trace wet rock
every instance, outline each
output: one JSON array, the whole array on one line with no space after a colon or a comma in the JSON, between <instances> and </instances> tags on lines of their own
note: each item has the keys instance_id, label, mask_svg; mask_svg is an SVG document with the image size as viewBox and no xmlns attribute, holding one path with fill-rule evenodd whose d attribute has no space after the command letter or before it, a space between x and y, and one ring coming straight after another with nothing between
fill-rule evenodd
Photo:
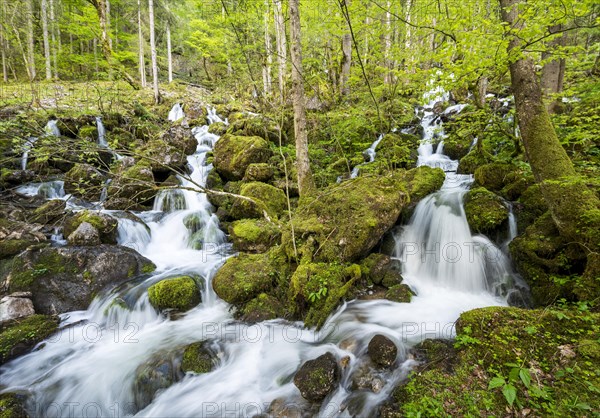
<instances>
[{"instance_id":1,"label":"wet rock","mask_svg":"<svg viewBox=\"0 0 600 418\"><path fill-rule=\"evenodd\" d=\"M201 302L199 286L193 278L188 276L182 276L166 279L154 284L148 288L148 294L150 303L157 309L161 311L172 310L184 312L194 307Z\"/></svg>"},{"instance_id":2,"label":"wet rock","mask_svg":"<svg viewBox=\"0 0 600 418\"><path fill-rule=\"evenodd\" d=\"M263 293L247 303L243 310L241 319L246 322L255 323L275 319L284 316L285 312L284 306L274 297Z\"/></svg>"},{"instance_id":3,"label":"wet rock","mask_svg":"<svg viewBox=\"0 0 600 418\"><path fill-rule=\"evenodd\" d=\"M20 253L30 246L46 242L46 236L40 230L42 225L34 225L18 221L14 221L4 218L0 218L0 259L11 257Z\"/></svg>"},{"instance_id":4,"label":"wet rock","mask_svg":"<svg viewBox=\"0 0 600 418\"><path fill-rule=\"evenodd\" d=\"M385 275L390 269L392 266L392 261L390 257L384 254L372 253L360 263L362 274L369 278L374 284L380 285Z\"/></svg>"},{"instance_id":5,"label":"wet rock","mask_svg":"<svg viewBox=\"0 0 600 418\"><path fill-rule=\"evenodd\" d=\"M162 352L139 366L135 372L135 379L133 389L135 406L140 410L144 408L150 404L156 396L158 391L165 389L180 380L182 376L179 370L179 365L174 354Z\"/></svg>"},{"instance_id":6,"label":"wet rock","mask_svg":"<svg viewBox=\"0 0 600 418\"><path fill-rule=\"evenodd\" d=\"M191 344L186 347L183 354L183 359L181 365L181 369L184 373L189 372L198 373L196 374L209 373L213 369L216 362L215 353L210 348L208 343L203 341Z\"/></svg>"},{"instance_id":7,"label":"wet rock","mask_svg":"<svg viewBox=\"0 0 600 418\"><path fill-rule=\"evenodd\" d=\"M255 219L244 219L233 222L229 227L230 237L235 250L254 253L264 252L277 243L281 235L279 228L274 224L263 219L253 220Z\"/></svg>"},{"instance_id":8,"label":"wet rock","mask_svg":"<svg viewBox=\"0 0 600 418\"><path fill-rule=\"evenodd\" d=\"M65 174L64 183L64 188L65 192L81 198L88 201L98 201L100 198L105 179L102 173L96 168L91 165L77 163Z\"/></svg>"},{"instance_id":9,"label":"wet rock","mask_svg":"<svg viewBox=\"0 0 600 418\"><path fill-rule=\"evenodd\" d=\"M32 299L36 312L47 314L57 314L87 308L94 297L107 286L119 284L140 274L152 271L156 267L149 261L130 248L103 244L93 247L49 247L38 249L28 249L13 260L11 266L0 275L1 284L0 289L6 289L5 293L27 291L32 293Z\"/></svg>"},{"instance_id":10,"label":"wet rock","mask_svg":"<svg viewBox=\"0 0 600 418\"><path fill-rule=\"evenodd\" d=\"M93 246L101 244L100 238L100 234L98 230L88 222L83 222L77 227L78 228L67 237L69 244L77 246Z\"/></svg>"},{"instance_id":11,"label":"wet rock","mask_svg":"<svg viewBox=\"0 0 600 418\"><path fill-rule=\"evenodd\" d=\"M266 416L270 417L279 418L301 418L304 412L298 404L294 402L290 402L283 398L277 398L271 402L267 411L266 412Z\"/></svg>"},{"instance_id":12,"label":"wet rock","mask_svg":"<svg viewBox=\"0 0 600 418\"><path fill-rule=\"evenodd\" d=\"M27 317L3 323L0 333L0 365L12 359L29 352L35 345L55 332L58 326L58 318L44 315L33 315Z\"/></svg>"},{"instance_id":13,"label":"wet rock","mask_svg":"<svg viewBox=\"0 0 600 418\"><path fill-rule=\"evenodd\" d=\"M300 391L302 397L312 402L320 402L330 393L336 388L340 377L340 371L335 356L329 352L313 360L309 360L302 365L294 377L294 384Z\"/></svg>"},{"instance_id":14,"label":"wet rock","mask_svg":"<svg viewBox=\"0 0 600 418\"><path fill-rule=\"evenodd\" d=\"M145 164L147 164L155 175L167 175L173 172L173 170L178 170L182 169L186 166L188 154L185 149L181 149L168 143L160 139L152 139L145 144L139 151Z\"/></svg>"},{"instance_id":15,"label":"wet rock","mask_svg":"<svg viewBox=\"0 0 600 418\"><path fill-rule=\"evenodd\" d=\"M31 294L27 292L17 292L10 295L2 297L0 300L0 323L29 316L35 314L33 304L30 298Z\"/></svg>"},{"instance_id":16,"label":"wet rock","mask_svg":"<svg viewBox=\"0 0 600 418\"><path fill-rule=\"evenodd\" d=\"M353 373L352 378L352 390L366 390L370 391L374 393L379 393L385 384L385 382L380 375L380 371L375 370L367 364L363 364L360 368Z\"/></svg>"},{"instance_id":17,"label":"wet rock","mask_svg":"<svg viewBox=\"0 0 600 418\"><path fill-rule=\"evenodd\" d=\"M285 193L281 190L273 186L259 182L250 182L252 183L242 184L239 195L252 199L252 201L245 199L235 198L229 214L235 219L252 218L262 218L265 213L271 218L278 218L285 211L287 203Z\"/></svg>"},{"instance_id":18,"label":"wet rock","mask_svg":"<svg viewBox=\"0 0 600 418\"><path fill-rule=\"evenodd\" d=\"M225 134L228 128L223 122L215 122L210 125L208 131L209 133L221 136Z\"/></svg>"},{"instance_id":19,"label":"wet rock","mask_svg":"<svg viewBox=\"0 0 600 418\"><path fill-rule=\"evenodd\" d=\"M82 223L87 223L89 224L98 231L100 242L106 244L117 244L118 225L118 221L114 218L104 213L84 210L68 218L65 222L63 234L70 239L70 236L79 228ZM91 233L90 238L94 235L92 231L86 228L87 232ZM73 245L78 245L80 244L73 243ZM96 245L94 244L85 244L88 245Z\"/></svg>"},{"instance_id":20,"label":"wet rock","mask_svg":"<svg viewBox=\"0 0 600 418\"><path fill-rule=\"evenodd\" d=\"M465 156L466 157L461 158L457 171L458 174L473 174L477 168L483 165L491 163L494 161L494 157L490 154L485 151L479 151L476 147Z\"/></svg>"},{"instance_id":21,"label":"wet rock","mask_svg":"<svg viewBox=\"0 0 600 418\"><path fill-rule=\"evenodd\" d=\"M1 182L6 184L15 186L30 182L34 180L35 176L35 172L32 170L17 170L5 172L4 173L4 169L1 178Z\"/></svg>"},{"instance_id":22,"label":"wet rock","mask_svg":"<svg viewBox=\"0 0 600 418\"><path fill-rule=\"evenodd\" d=\"M368 354L373 363L381 367L391 367L395 363L398 352L396 344L386 336L378 334L372 338L368 345Z\"/></svg>"},{"instance_id":23,"label":"wet rock","mask_svg":"<svg viewBox=\"0 0 600 418\"><path fill-rule=\"evenodd\" d=\"M138 204L146 204L153 198L156 192L156 187L154 179L153 171L149 165L138 163L130 167L119 170L108 187L108 194L109 200L125 199Z\"/></svg>"},{"instance_id":24,"label":"wet rock","mask_svg":"<svg viewBox=\"0 0 600 418\"><path fill-rule=\"evenodd\" d=\"M214 166L221 176L229 180L238 180L242 179L249 165L255 163L267 163L272 154L268 144L264 139L256 136L241 136L226 134L218 140L214 148Z\"/></svg>"},{"instance_id":25,"label":"wet rock","mask_svg":"<svg viewBox=\"0 0 600 418\"><path fill-rule=\"evenodd\" d=\"M45 224L56 223L60 222L61 218L65 216L66 202L63 200L58 199L54 199L49 201L38 208L34 211L31 220L33 222Z\"/></svg>"},{"instance_id":26,"label":"wet rock","mask_svg":"<svg viewBox=\"0 0 600 418\"><path fill-rule=\"evenodd\" d=\"M24 399L22 399L17 395L13 393L4 393L0 395L0 416L4 418L30 418L26 411L24 407Z\"/></svg>"},{"instance_id":27,"label":"wet rock","mask_svg":"<svg viewBox=\"0 0 600 418\"><path fill-rule=\"evenodd\" d=\"M467 220L472 231L478 233L488 234L498 229L508 218L508 210L503 201L500 197L482 187L469 190L465 196L464 201L464 208Z\"/></svg>"},{"instance_id":28,"label":"wet rock","mask_svg":"<svg viewBox=\"0 0 600 418\"><path fill-rule=\"evenodd\" d=\"M388 289L385 294L385 298L388 300L399 303L410 303L411 299L415 295L407 284L396 284Z\"/></svg>"},{"instance_id":29,"label":"wet rock","mask_svg":"<svg viewBox=\"0 0 600 418\"><path fill-rule=\"evenodd\" d=\"M189 155L193 154L196 150L197 146L197 141L192 134L190 129L185 127L181 125L172 125L161 137L162 141L178 149L183 151L185 154Z\"/></svg>"}]
</instances>

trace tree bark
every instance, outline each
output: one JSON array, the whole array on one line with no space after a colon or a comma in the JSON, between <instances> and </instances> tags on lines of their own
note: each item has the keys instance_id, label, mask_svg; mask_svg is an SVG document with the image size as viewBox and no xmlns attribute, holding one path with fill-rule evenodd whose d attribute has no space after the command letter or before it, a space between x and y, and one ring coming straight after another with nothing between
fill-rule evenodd
<instances>
[{"instance_id":1,"label":"tree bark","mask_svg":"<svg viewBox=\"0 0 600 418\"><path fill-rule=\"evenodd\" d=\"M105 25L104 29L106 33L106 38L108 39L108 43L112 51L113 45L112 40L110 35L111 27L111 7L110 0L104 0L105 8L106 25Z\"/></svg>"},{"instance_id":2,"label":"tree bark","mask_svg":"<svg viewBox=\"0 0 600 418\"><path fill-rule=\"evenodd\" d=\"M31 82L36 78L35 56L34 49L34 36L33 15L34 11L33 4L33 0L26 0L27 14L27 52L28 74Z\"/></svg>"},{"instance_id":3,"label":"tree bark","mask_svg":"<svg viewBox=\"0 0 600 418\"><path fill-rule=\"evenodd\" d=\"M584 248L590 251L600 251L597 226L594 220L600 207L600 202L593 192L588 189L583 179L578 176L570 159L560 143L544 103L541 89L532 58L525 55L520 51L521 39L514 35L509 38L508 52L510 57L517 57L509 65L519 127L526 155L537 183L539 183L545 200L549 207L552 217L562 236L575 243L582 243ZM500 0L503 20L508 23L513 34L522 32L525 26L525 20L519 16L518 6L522 0Z\"/></svg>"},{"instance_id":4,"label":"tree bark","mask_svg":"<svg viewBox=\"0 0 600 418\"><path fill-rule=\"evenodd\" d=\"M294 122L298 179L299 193L301 197L312 194L316 189L309 162L308 153L308 141L306 127L305 100L304 91L302 59L301 36L299 5L299 0L289 0L290 18L291 48L292 73Z\"/></svg>"},{"instance_id":5,"label":"tree bark","mask_svg":"<svg viewBox=\"0 0 600 418\"><path fill-rule=\"evenodd\" d=\"M51 47L53 60L54 78L58 81L58 58L57 60L58 51L57 38L61 39L60 38L60 32L57 37L56 32L59 31L58 25L56 25L55 0L49 0L50 12L50 23L51 43Z\"/></svg>"},{"instance_id":6,"label":"tree bark","mask_svg":"<svg viewBox=\"0 0 600 418\"><path fill-rule=\"evenodd\" d=\"M285 97L285 80L287 57L287 41L282 9L282 0L273 0L274 8L274 18L275 26L276 44L278 67L278 79L280 96L282 103Z\"/></svg>"},{"instance_id":7,"label":"tree bark","mask_svg":"<svg viewBox=\"0 0 600 418\"><path fill-rule=\"evenodd\" d=\"M350 33L345 33L342 38L342 58L340 68L340 95L345 96L349 94L349 87L348 83L350 72L351 65L352 47L352 38ZM348 6L351 0L340 0Z\"/></svg>"},{"instance_id":8,"label":"tree bark","mask_svg":"<svg viewBox=\"0 0 600 418\"><path fill-rule=\"evenodd\" d=\"M146 77L145 62L144 45L144 41L142 27L141 0L137 0L138 8L138 61L140 77L140 83L143 89L146 87Z\"/></svg>"},{"instance_id":9,"label":"tree bark","mask_svg":"<svg viewBox=\"0 0 600 418\"><path fill-rule=\"evenodd\" d=\"M546 97L550 97L555 94L562 92L563 88L564 74L566 62L564 58L552 59L553 54L550 50L564 46L566 38L563 34L547 43L547 49L549 50L542 53L542 60L547 61L542 68L541 75L541 85L543 92ZM555 113L558 108L559 104L556 100L552 100L547 103L547 108L550 113ZM556 25L549 28L549 33L556 33L562 29L562 25Z\"/></svg>"},{"instance_id":10,"label":"tree bark","mask_svg":"<svg viewBox=\"0 0 600 418\"><path fill-rule=\"evenodd\" d=\"M171 33L170 24L167 20L166 28L167 42L167 49L168 71L168 81L170 84L173 80L173 69L172 54Z\"/></svg>"},{"instance_id":11,"label":"tree bark","mask_svg":"<svg viewBox=\"0 0 600 418\"><path fill-rule=\"evenodd\" d=\"M44 50L45 64L46 80L51 80L52 78L51 56L50 47L49 35L48 22L48 5L47 0L41 0L41 12L42 30Z\"/></svg>"},{"instance_id":12,"label":"tree bark","mask_svg":"<svg viewBox=\"0 0 600 418\"><path fill-rule=\"evenodd\" d=\"M388 0L386 6L384 37L384 66L385 70L384 77L384 84L392 84L391 61L391 47L392 43L391 38L392 34L391 21L391 1Z\"/></svg>"},{"instance_id":13,"label":"tree bark","mask_svg":"<svg viewBox=\"0 0 600 418\"><path fill-rule=\"evenodd\" d=\"M158 77L157 54L155 36L154 6L153 0L149 0L149 15L150 37L151 58L152 64L153 87L155 103L159 104L161 100L161 94L160 96Z\"/></svg>"},{"instance_id":14,"label":"tree bark","mask_svg":"<svg viewBox=\"0 0 600 418\"><path fill-rule=\"evenodd\" d=\"M272 62L273 64L272 50L269 23L270 19L269 18L270 15L269 0L265 0L264 30L265 50L265 57L266 61L263 67L263 87L265 95L266 96L270 95L272 91L271 87L272 85Z\"/></svg>"},{"instance_id":15,"label":"tree bark","mask_svg":"<svg viewBox=\"0 0 600 418\"><path fill-rule=\"evenodd\" d=\"M0 19L0 49L1 53L2 65L3 79L4 83L8 83L8 70L7 57L6 53L8 48L6 41L6 18L7 20L6 11L6 5L4 0L0 0L2 6L0 10L1 15L2 19Z\"/></svg>"}]
</instances>

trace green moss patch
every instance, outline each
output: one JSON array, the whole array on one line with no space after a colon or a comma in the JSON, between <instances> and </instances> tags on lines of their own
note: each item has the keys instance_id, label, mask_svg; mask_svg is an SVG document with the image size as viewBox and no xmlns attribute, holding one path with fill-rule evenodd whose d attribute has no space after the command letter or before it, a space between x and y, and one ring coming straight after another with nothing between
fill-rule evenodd
<instances>
[{"instance_id":1,"label":"green moss patch","mask_svg":"<svg viewBox=\"0 0 600 418\"><path fill-rule=\"evenodd\" d=\"M31 349L34 345L43 340L55 332L58 326L58 321L56 317L41 315L33 315L24 319L14 321L3 327L0 337L0 364L25 353Z\"/></svg>"},{"instance_id":2,"label":"green moss patch","mask_svg":"<svg viewBox=\"0 0 600 418\"><path fill-rule=\"evenodd\" d=\"M464 202L465 213L470 227L473 232L488 234L498 229L508 218L508 210L500 197L482 187L472 189L465 195Z\"/></svg>"},{"instance_id":3,"label":"green moss patch","mask_svg":"<svg viewBox=\"0 0 600 418\"><path fill-rule=\"evenodd\" d=\"M241 251L252 252L264 252L277 243L281 235L279 228L274 224L263 219L243 219L232 223L229 228L230 237L233 244L234 249Z\"/></svg>"},{"instance_id":4,"label":"green moss patch","mask_svg":"<svg viewBox=\"0 0 600 418\"><path fill-rule=\"evenodd\" d=\"M186 276L165 279L147 288L150 303L157 309L161 311L166 310L175 310L180 312L184 312L196 306L200 301L200 291L196 282L192 277Z\"/></svg>"}]
</instances>

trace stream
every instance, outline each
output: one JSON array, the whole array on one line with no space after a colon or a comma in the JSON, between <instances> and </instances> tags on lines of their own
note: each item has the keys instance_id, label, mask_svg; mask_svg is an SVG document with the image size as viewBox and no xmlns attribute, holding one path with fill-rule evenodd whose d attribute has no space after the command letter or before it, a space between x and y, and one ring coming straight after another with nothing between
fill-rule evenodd
<instances>
[{"instance_id":1,"label":"stream","mask_svg":"<svg viewBox=\"0 0 600 418\"><path fill-rule=\"evenodd\" d=\"M462 201L473 180L472 176L455 174L458 164L443 154L443 141L435 142L443 136L441 119L433 112L431 103L426 105L421 118L424 133L417 164L443 168L447 175L442 189L426 197L418 204L410 221L395 234L394 258L401 262L404 281L416 294L410 303L397 303L385 300L353 300L342 305L319 331L304 329L302 323L278 319L251 325L235 320L229 310L230 306L215 295L210 282L216 271L233 252L205 194L192 191L194 184L204 185L212 166L206 162L206 156L219 138L208 132L208 126L195 128L193 133L198 142L196 152L188 158L190 179L178 178L184 189L164 191L157 196L153 210L135 214L145 223L138 222L115 211L104 211L119 219L119 244L133 248L156 264L156 272L133 280L98 296L87 310L63 314L59 332L43 343L43 348L16 359L1 368L3 390L28 394L26 408L32 416L93 417L139 416L144 417L192 417L253 416L263 413L280 416L304 413L326 417L372 416L396 386L417 364L409 349L426 338L454 338L454 323L462 312L481 307L507 305L510 299L519 297L515 284L518 279L505 252L485 236L471 234L465 215ZM170 387L157 392L153 399L144 402L139 385L139 368L157 358L169 359L186 345L204 340L217 355L218 363L210 373L178 376ZM292 380L296 371L303 363L329 351L339 360L347 358L338 387L320 406L313 406L301 397ZM203 280L202 303L185 314L172 319L158 313L148 302L147 288L160 280L184 274ZM395 342L398 348L397 366L390 370L373 369L366 354L368 342L375 334L383 334ZM62 198L59 185L53 185L47 198ZM173 120L181 119L183 113L181 105L168 116ZM223 122L213 109L209 109L209 122ZM360 386L355 382L366 376L369 384ZM372 148L374 158L379 138Z\"/></svg>"}]
</instances>

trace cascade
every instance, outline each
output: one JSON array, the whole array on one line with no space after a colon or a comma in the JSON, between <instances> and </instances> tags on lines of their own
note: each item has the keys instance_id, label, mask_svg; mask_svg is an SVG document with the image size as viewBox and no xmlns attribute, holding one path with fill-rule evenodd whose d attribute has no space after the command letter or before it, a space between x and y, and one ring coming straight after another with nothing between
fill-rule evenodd
<instances>
[{"instance_id":1,"label":"cascade","mask_svg":"<svg viewBox=\"0 0 600 418\"><path fill-rule=\"evenodd\" d=\"M26 171L28 159L29 153L33 147L38 138L34 137L29 137L25 142L23 146L24 151L22 155L21 165L21 169Z\"/></svg>"},{"instance_id":2,"label":"cascade","mask_svg":"<svg viewBox=\"0 0 600 418\"><path fill-rule=\"evenodd\" d=\"M488 238L470 234L461 200L472 181L472 177L455 174L457 163L443 154L443 142L433 150L434 136L443 137L441 122L427 106L421 119L425 134L419 150L419 164L443 168L447 173L443 189L421 200L408 224L395 236L396 246L394 257L401 262L405 282L417 293L410 303L397 303L385 300L357 300L345 303L328 320L320 331L304 329L301 324L278 319L251 325L234 320L228 304L218 298L212 289L211 280L215 272L232 252L213 209L202 191L212 166L206 162L206 155L219 139L206 126L194 128L192 132L198 143L196 152L187 158L191 174L177 177L183 189L161 191L152 211L136 213L137 218L106 211L118 218L118 243L133 248L157 264L157 271L100 294L86 310L63 314L59 332L46 341L43 348L16 359L1 367L3 391L27 390L27 407L33 416L84 416L94 409L94 416L186 417L253 416L266 412L274 399L305 412L307 405L292 382L292 377L302 363L327 352L333 353L338 359L349 357L348 365L342 371L339 387L328 396L315 414L319 416L370 416L418 363L408 355L411 347L427 338L452 338L455 334L454 324L461 312L480 307L506 305L512 272L507 258ZM149 404L139 405L139 369L152 360L204 339L218 355L218 363L210 373L188 374L155 394ZM157 313L149 303L146 289L161 279L187 273L199 277L203 283L201 304L174 320ZM395 342L399 350L394 370L372 370L366 356L367 344L375 334L384 334ZM376 390L352 390L353 378L369 369L381 382ZM208 119L211 123L224 121L210 108ZM368 154L374 160L376 142Z\"/></svg>"},{"instance_id":3,"label":"cascade","mask_svg":"<svg viewBox=\"0 0 600 418\"><path fill-rule=\"evenodd\" d=\"M376 156L376 149L379 144L383 138L383 134L380 134L378 137L366 151L365 149L365 153L368 157L370 159L366 162L358 165L354 167L351 173L350 178L356 178L358 175L360 170L360 166L370 163L374 161Z\"/></svg>"},{"instance_id":4,"label":"cascade","mask_svg":"<svg viewBox=\"0 0 600 418\"><path fill-rule=\"evenodd\" d=\"M101 117L97 116L99 117L96 117L96 123L98 134L98 145L101 147L108 148L108 143L106 140L106 131L104 125L103 125Z\"/></svg>"},{"instance_id":5,"label":"cascade","mask_svg":"<svg viewBox=\"0 0 600 418\"><path fill-rule=\"evenodd\" d=\"M169 121L174 122L184 118L185 116L183 109L180 103L176 103L172 108L169 113L168 115L168 119Z\"/></svg>"},{"instance_id":6,"label":"cascade","mask_svg":"<svg viewBox=\"0 0 600 418\"><path fill-rule=\"evenodd\" d=\"M48 135L57 136L57 137L62 135L57 125L58 124L58 120L54 119L52 119L47 122L47 124L44 129L46 134Z\"/></svg>"}]
</instances>

